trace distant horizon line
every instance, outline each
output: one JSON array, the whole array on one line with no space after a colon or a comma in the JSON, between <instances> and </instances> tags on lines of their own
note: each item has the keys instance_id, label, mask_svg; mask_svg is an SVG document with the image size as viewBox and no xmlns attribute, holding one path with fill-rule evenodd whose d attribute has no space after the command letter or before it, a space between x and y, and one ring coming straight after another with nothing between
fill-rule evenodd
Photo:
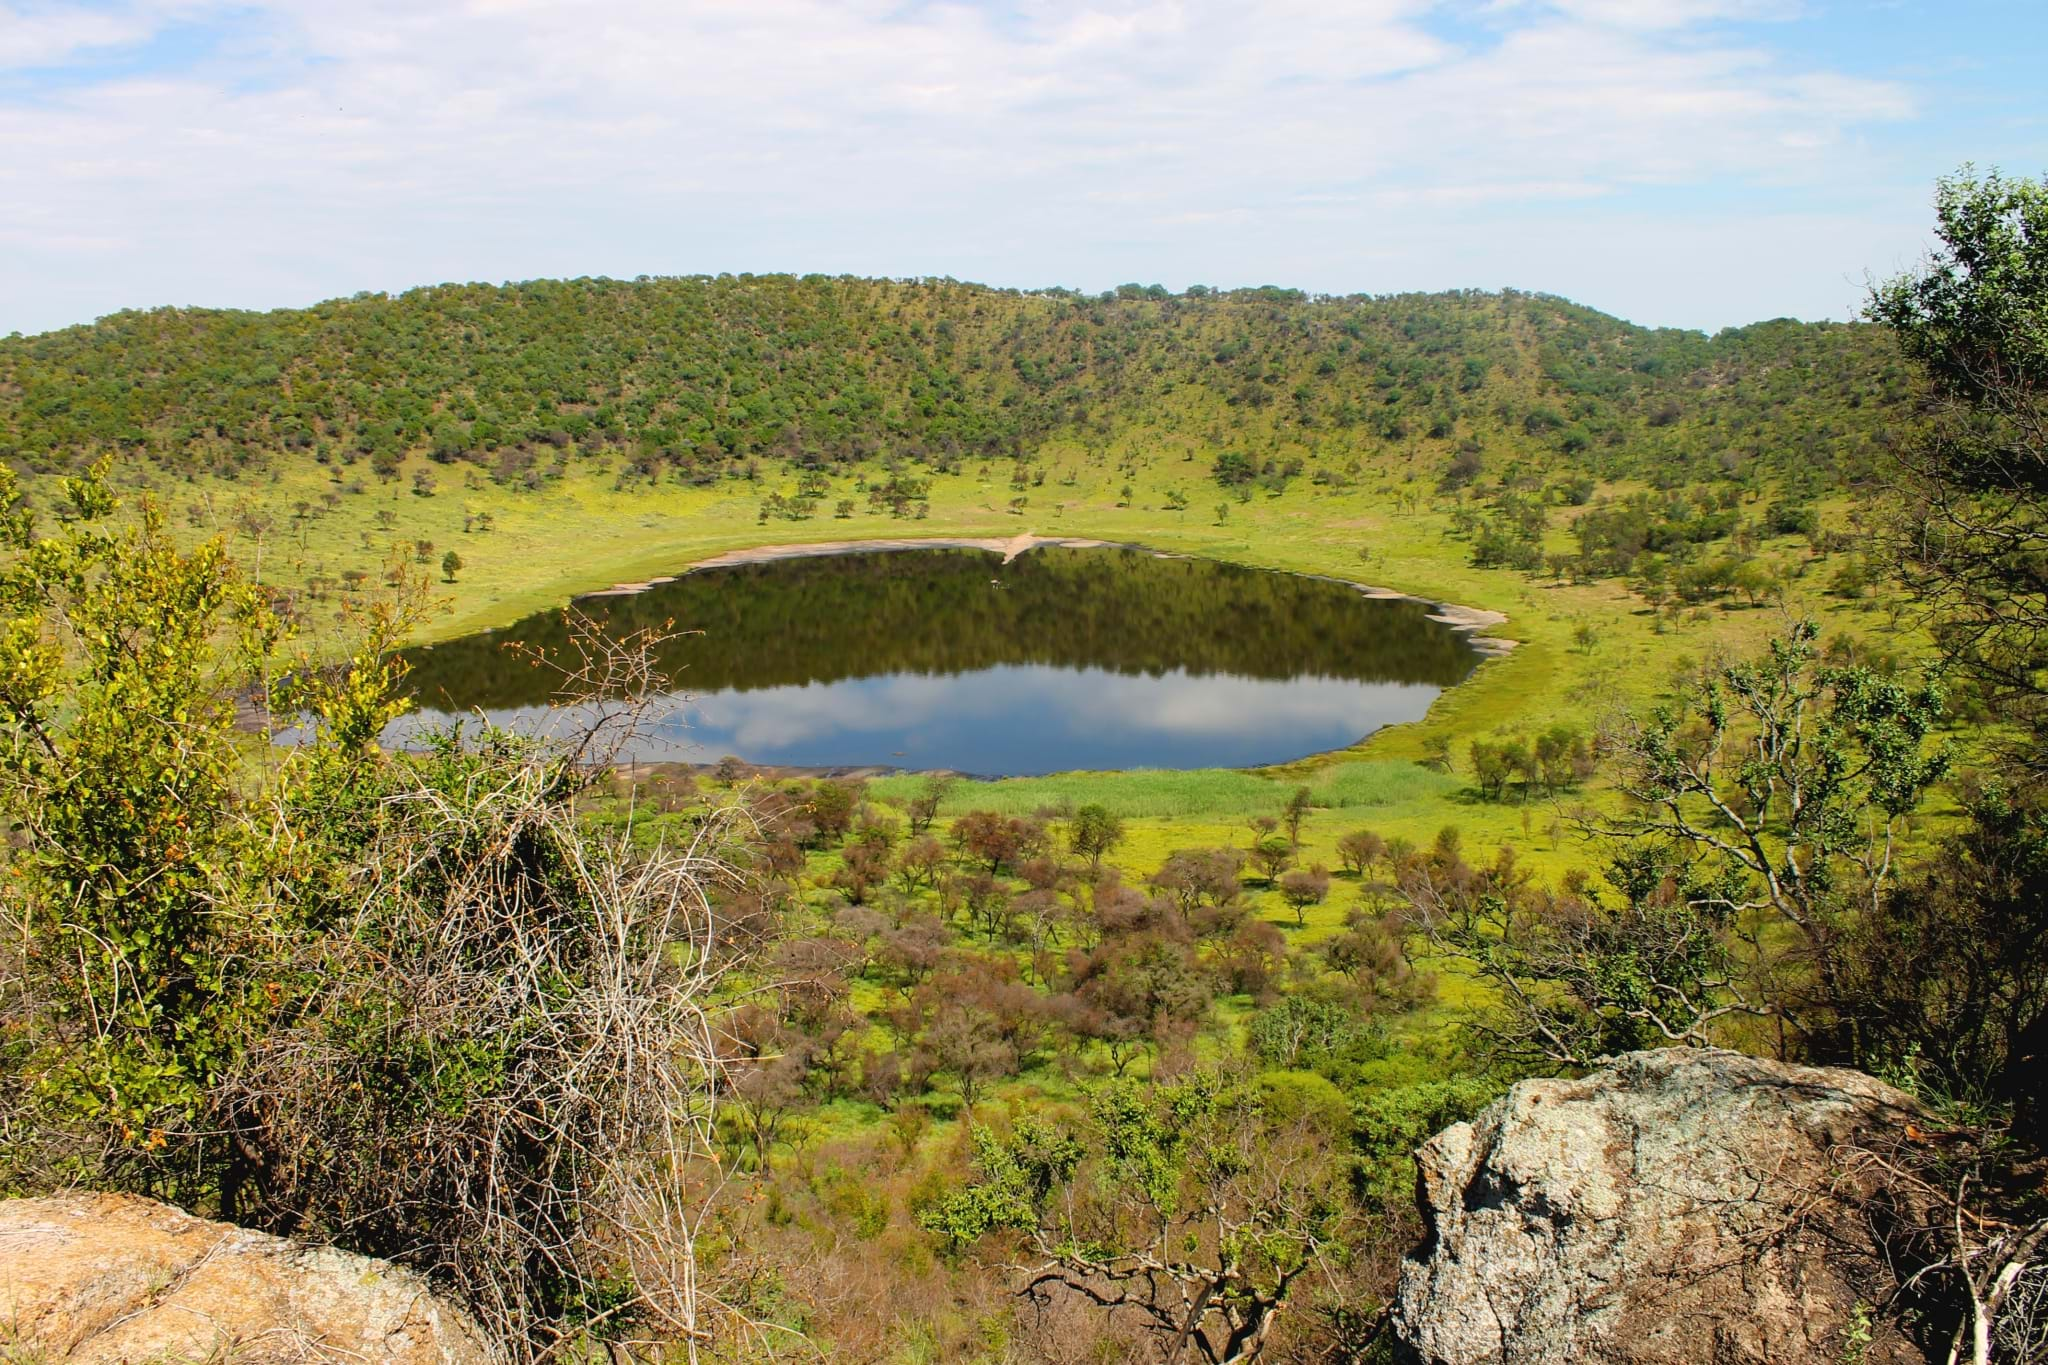
<instances>
[{"instance_id":1,"label":"distant horizon line","mask_svg":"<svg viewBox=\"0 0 2048 1365\"><path fill-rule=\"evenodd\" d=\"M1191 283L1178 290L1131 281L1097 291L1063 285L1017 286L992 284L945 275L869 275L852 272L788 271L723 271L680 273L641 273L630 277L604 274L530 277L497 281L443 281L410 285L396 290L366 289L319 298L307 303L263 307L193 303L127 306L86 320L32 331L12 330L0 336L0 342L30 341L72 331L95 328L125 316L171 313L264 315L309 312L330 306L393 300L445 290L484 289L503 291L534 285L600 284L633 286L667 283L760 280L833 281L905 286L951 286L1005 295L1101 302L1138 302L1266 295L1276 301L1322 304L1478 295L1497 297L1515 296L1556 301L1643 331L1687 332L1709 337L1777 322L1807 326L1879 326L1858 317L1809 319L1785 314L1712 328L1639 322L1552 291L1508 285L1332 293L1273 283L1221 286Z\"/></svg>"}]
</instances>

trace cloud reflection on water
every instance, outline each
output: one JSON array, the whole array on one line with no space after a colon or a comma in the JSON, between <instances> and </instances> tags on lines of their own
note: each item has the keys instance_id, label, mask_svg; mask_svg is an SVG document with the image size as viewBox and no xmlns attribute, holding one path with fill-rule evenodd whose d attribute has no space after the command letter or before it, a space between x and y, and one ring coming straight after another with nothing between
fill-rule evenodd
<instances>
[{"instance_id":1,"label":"cloud reflection on water","mask_svg":"<svg viewBox=\"0 0 2048 1365\"><path fill-rule=\"evenodd\" d=\"M1030 774L1084 768L1248 766L1278 762L1353 743L1381 726L1419 718L1441 689L1468 676L1477 656L1419 600L1368 598L1343 582L1117 547L1039 549L1006 564L983 550L931 549L806 556L692 572L650 591L589 604L615 639L687 630L656 649L653 667L696 695L629 747L632 759L712 762L729 753L753 762L803 767L947 768L974 774ZM581 657L562 613L539 613L502 631L412 651L409 686L454 715L476 706L504 725L568 734L580 717L545 709L559 675L532 662ZM395 741L421 728L417 718L393 728Z\"/></svg>"},{"instance_id":2,"label":"cloud reflection on water","mask_svg":"<svg viewBox=\"0 0 2048 1365\"><path fill-rule=\"evenodd\" d=\"M955 675L898 673L826 683L718 691L686 700L629 746L632 760L708 762L730 753L758 763L816 766L943 766L978 774L1025 774L1076 768L1244 766L1281 761L1353 742L1382 726L1419 718L1440 690L1436 686L1314 677L1274 680L1172 670L1155 676L1043 665L1006 665ZM522 706L493 714L515 728L566 733L579 723L578 715ZM449 717L426 711L406 724L406 733Z\"/></svg>"}]
</instances>

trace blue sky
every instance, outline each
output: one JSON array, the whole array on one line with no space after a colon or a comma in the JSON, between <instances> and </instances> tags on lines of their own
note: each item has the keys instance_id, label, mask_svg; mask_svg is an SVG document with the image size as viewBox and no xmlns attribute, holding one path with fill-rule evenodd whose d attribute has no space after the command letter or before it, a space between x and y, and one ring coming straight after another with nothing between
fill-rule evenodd
<instances>
[{"instance_id":1,"label":"blue sky","mask_svg":"<svg viewBox=\"0 0 2048 1365\"><path fill-rule=\"evenodd\" d=\"M1868 277L1905 268L1926 248L1933 180L1967 160L2024 175L2048 172L2048 0L1349 0L236 0L0 1L0 331L42 331L129 307L181 304L265 308L451 280L776 270L951 276L1003 285L1287 284L1330 293L1508 286L1563 294L1645 324L1715 328L1774 316L1849 317Z\"/></svg>"}]
</instances>

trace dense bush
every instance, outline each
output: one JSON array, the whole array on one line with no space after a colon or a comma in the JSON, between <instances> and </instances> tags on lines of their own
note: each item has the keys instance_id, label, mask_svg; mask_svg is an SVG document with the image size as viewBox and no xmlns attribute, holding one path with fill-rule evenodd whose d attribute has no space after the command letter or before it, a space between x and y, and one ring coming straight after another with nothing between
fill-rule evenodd
<instances>
[{"instance_id":1,"label":"dense bush","mask_svg":"<svg viewBox=\"0 0 2048 1365\"><path fill-rule=\"evenodd\" d=\"M181 552L151 506L123 530L106 530L111 504L97 471L68 485L73 521L51 538L16 511L5 525L13 556L0 573L0 799L16 836L4 909L0 1122L6 1188L69 1183L134 1190L411 1263L457 1291L518 1359L547 1352L602 1312L611 1332L641 1316L687 1331L708 1311L692 1272L678 1276L679 1166L705 1150L718 1077L706 1011L731 954L723 945L725 874L715 822L687 849L630 850L582 831L571 804L592 779L562 753L494 732L418 755L380 754L372 741L400 706L390 649L408 617L368 607L358 652L332 668L286 659L287 629L213 541ZM310 736L298 749L249 755L235 733L236 698L251 696L264 727L296 715ZM12 505L11 477L0 468L0 505Z\"/></svg>"}]
</instances>

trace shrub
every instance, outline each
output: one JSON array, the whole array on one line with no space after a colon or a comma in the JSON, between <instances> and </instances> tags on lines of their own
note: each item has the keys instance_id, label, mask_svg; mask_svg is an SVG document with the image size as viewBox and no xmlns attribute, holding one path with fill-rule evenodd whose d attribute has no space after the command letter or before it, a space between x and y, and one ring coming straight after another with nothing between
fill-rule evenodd
<instances>
[{"instance_id":1,"label":"shrub","mask_svg":"<svg viewBox=\"0 0 2048 1365\"><path fill-rule=\"evenodd\" d=\"M25 514L7 514L0 530L14 556L0 572L0 805L18 830L0 933L0 1133L10 1186L81 1182L216 1208L223 1216L406 1261L459 1293L516 1360L536 1358L599 1308L622 1326L632 1310L675 1326L700 1320L688 1246L676 1242L684 1160L705 1149L716 1080L705 1010L728 955L712 899L724 881L717 819L688 848L635 853L582 832L572 806L604 767L496 731L439 737L426 755L380 754L374 741L402 705L390 649L413 618L404 600L364 610L356 652L334 667L284 657L290 631L214 540L181 552L150 503L127 529L107 530L113 503L100 468L66 486L73 520L60 537L39 539ZM247 688L269 715L300 717L309 740L274 763L249 764L234 733L235 698ZM664 686L642 670L628 707ZM616 678L584 672L577 678L609 696ZM12 475L0 468L0 507L12 507Z\"/></svg>"}]
</instances>

